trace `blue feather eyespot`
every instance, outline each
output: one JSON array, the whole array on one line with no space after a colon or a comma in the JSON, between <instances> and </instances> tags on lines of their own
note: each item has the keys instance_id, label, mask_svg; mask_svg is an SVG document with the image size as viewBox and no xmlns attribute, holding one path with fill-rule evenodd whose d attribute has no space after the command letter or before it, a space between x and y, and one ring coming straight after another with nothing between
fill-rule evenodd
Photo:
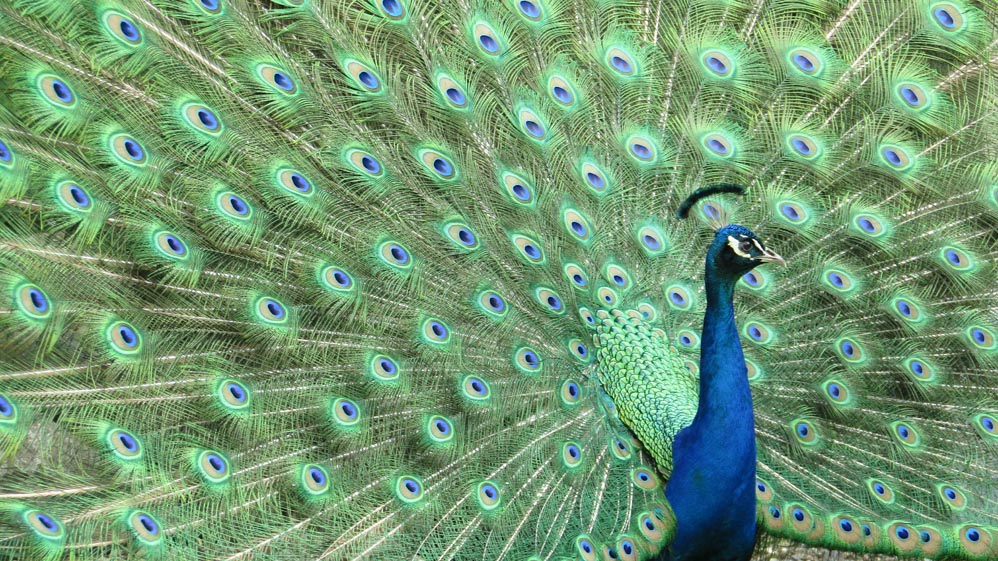
<instances>
[{"instance_id":1,"label":"blue feather eyespot","mask_svg":"<svg viewBox=\"0 0 998 561\"><path fill-rule=\"evenodd\" d=\"M895 495L889 486L882 481L875 479L868 479L866 482L868 490L869 490L874 498L885 504L892 504L895 499Z\"/></svg>"},{"instance_id":2,"label":"blue feather eyespot","mask_svg":"<svg viewBox=\"0 0 998 561\"><path fill-rule=\"evenodd\" d=\"M808 211L802 204L788 200L780 200L776 203L778 211L778 216L785 221L795 225L805 224L811 216Z\"/></svg>"},{"instance_id":3,"label":"blue feather eyespot","mask_svg":"<svg viewBox=\"0 0 998 561\"><path fill-rule=\"evenodd\" d=\"M473 27L472 32L479 50L484 54L491 57L496 57L502 54L504 50L504 45L498 34L487 24L483 22L478 22Z\"/></svg>"},{"instance_id":4,"label":"blue feather eyespot","mask_svg":"<svg viewBox=\"0 0 998 561\"><path fill-rule=\"evenodd\" d=\"M581 561L596 561L596 549L589 537L583 534L576 538L575 543L576 549Z\"/></svg>"},{"instance_id":5,"label":"blue feather eyespot","mask_svg":"<svg viewBox=\"0 0 998 561\"><path fill-rule=\"evenodd\" d=\"M905 524L901 523L896 523L891 525L888 531L888 535L894 545L903 551L913 551L917 545L917 540L915 539L916 533L912 528Z\"/></svg>"},{"instance_id":6,"label":"blue feather eyespot","mask_svg":"<svg viewBox=\"0 0 998 561\"><path fill-rule=\"evenodd\" d=\"M423 321L421 330L423 339L428 342L433 344L442 345L448 343L451 337L449 327L444 323L437 319L429 318Z\"/></svg>"},{"instance_id":7,"label":"blue feather eyespot","mask_svg":"<svg viewBox=\"0 0 998 561\"><path fill-rule=\"evenodd\" d=\"M729 158L735 153L735 147L733 142L721 133L711 133L704 136L701 141L704 148L707 150L709 155L722 158Z\"/></svg>"},{"instance_id":8,"label":"blue feather eyespot","mask_svg":"<svg viewBox=\"0 0 998 561\"><path fill-rule=\"evenodd\" d=\"M36 86L46 101L53 106L60 109L70 109L76 106L78 100L74 92L65 81L53 74L40 74L36 80Z\"/></svg>"},{"instance_id":9,"label":"blue feather eyespot","mask_svg":"<svg viewBox=\"0 0 998 561\"><path fill-rule=\"evenodd\" d=\"M343 64L348 74L359 88L367 93L378 94L383 93L383 87L381 79L377 72L371 67L354 59L346 59Z\"/></svg>"},{"instance_id":10,"label":"blue feather eyespot","mask_svg":"<svg viewBox=\"0 0 998 561\"><path fill-rule=\"evenodd\" d=\"M989 439L998 439L998 413L989 413L977 413L973 418L972 425L982 437Z\"/></svg>"},{"instance_id":11,"label":"blue feather eyespot","mask_svg":"<svg viewBox=\"0 0 998 561\"><path fill-rule=\"evenodd\" d=\"M583 455L581 446L578 443L570 441L563 444L561 456L563 465L567 468L574 468L580 466L583 460Z\"/></svg>"},{"instance_id":12,"label":"blue feather eyespot","mask_svg":"<svg viewBox=\"0 0 998 561\"><path fill-rule=\"evenodd\" d=\"M994 331L988 327L977 325L972 325L966 329L964 333L969 343L976 349L987 351L993 351L998 349L998 343Z\"/></svg>"},{"instance_id":13,"label":"blue feather eyespot","mask_svg":"<svg viewBox=\"0 0 998 561\"><path fill-rule=\"evenodd\" d=\"M368 371L372 377L381 382L388 382L397 380L400 374L400 370L396 361L389 357L382 355L375 355L369 360Z\"/></svg>"},{"instance_id":14,"label":"blue feather eyespot","mask_svg":"<svg viewBox=\"0 0 998 561\"><path fill-rule=\"evenodd\" d=\"M355 427L361 422L361 411L359 405L354 401L347 398L334 398L329 401L328 412L328 416L338 428L348 428Z\"/></svg>"},{"instance_id":15,"label":"blue feather eyespot","mask_svg":"<svg viewBox=\"0 0 998 561\"><path fill-rule=\"evenodd\" d=\"M885 234L887 230L882 219L869 213L861 213L855 215L852 220L852 225L855 231L863 235L874 238L879 238Z\"/></svg>"},{"instance_id":16,"label":"blue feather eyespot","mask_svg":"<svg viewBox=\"0 0 998 561\"><path fill-rule=\"evenodd\" d=\"M803 533L807 533L814 529L814 520L810 511L801 505L792 505L787 508L789 515L787 520L792 528L798 532Z\"/></svg>"},{"instance_id":17,"label":"blue feather eyespot","mask_svg":"<svg viewBox=\"0 0 998 561\"><path fill-rule=\"evenodd\" d=\"M276 178L277 185L281 188L297 196L304 197L311 197L314 193L314 188L311 182L302 174L292 169L281 169L277 171Z\"/></svg>"},{"instance_id":18,"label":"blue feather eyespot","mask_svg":"<svg viewBox=\"0 0 998 561\"><path fill-rule=\"evenodd\" d=\"M241 382L234 379L223 379L217 386L215 392L218 402L225 410L233 413L248 410L252 402L250 391L246 385Z\"/></svg>"},{"instance_id":19,"label":"blue feather eyespot","mask_svg":"<svg viewBox=\"0 0 998 561\"><path fill-rule=\"evenodd\" d=\"M498 484L492 481L483 481L476 486L474 493L478 504L481 509L488 512L495 510L501 505L501 499Z\"/></svg>"},{"instance_id":20,"label":"blue feather eyespot","mask_svg":"<svg viewBox=\"0 0 998 561\"><path fill-rule=\"evenodd\" d=\"M31 509L25 511L22 515L22 519L29 529L38 537L48 541L61 541L65 539L65 530L61 522L52 515L36 509Z\"/></svg>"},{"instance_id":21,"label":"blue feather eyespot","mask_svg":"<svg viewBox=\"0 0 998 561\"><path fill-rule=\"evenodd\" d=\"M172 260L181 261L188 259L190 252L186 243L180 237L173 233L166 231L158 231L152 233L151 240L159 254Z\"/></svg>"},{"instance_id":22,"label":"blue feather eyespot","mask_svg":"<svg viewBox=\"0 0 998 561\"><path fill-rule=\"evenodd\" d=\"M7 144L0 140L0 163L6 167L11 167L10 164L12 164L14 157L13 151L9 148Z\"/></svg>"},{"instance_id":23,"label":"blue feather eyespot","mask_svg":"<svg viewBox=\"0 0 998 561\"><path fill-rule=\"evenodd\" d=\"M130 166L143 166L147 163L148 159L146 152L140 143L133 138L123 133L108 136L108 147L117 160Z\"/></svg>"},{"instance_id":24,"label":"blue feather eyespot","mask_svg":"<svg viewBox=\"0 0 998 561\"><path fill-rule=\"evenodd\" d=\"M699 367L698 363L688 359L683 362L685 368L691 373L695 376L699 376Z\"/></svg>"},{"instance_id":25,"label":"blue feather eyespot","mask_svg":"<svg viewBox=\"0 0 998 561\"><path fill-rule=\"evenodd\" d=\"M529 183L521 177L512 173L507 172L502 174L501 179L507 193L515 204L526 206L533 206L535 202L535 198L533 189Z\"/></svg>"},{"instance_id":26,"label":"blue feather eyespot","mask_svg":"<svg viewBox=\"0 0 998 561\"><path fill-rule=\"evenodd\" d=\"M833 405L840 406L852 405L852 397L847 385L839 379L833 379L822 383L823 394Z\"/></svg>"},{"instance_id":27,"label":"blue feather eyespot","mask_svg":"<svg viewBox=\"0 0 998 561\"><path fill-rule=\"evenodd\" d=\"M854 339L848 337L841 337L835 343L835 349L840 358L845 362L855 364L864 362L867 358L862 346Z\"/></svg>"},{"instance_id":28,"label":"blue feather eyespot","mask_svg":"<svg viewBox=\"0 0 998 561\"><path fill-rule=\"evenodd\" d=\"M634 135L628 138L625 143L626 148L629 155L640 163L653 163L657 160L658 154L658 150L655 144L651 139L641 136Z\"/></svg>"},{"instance_id":29,"label":"blue feather eyespot","mask_svg":"<svg viewBox=\"0 0 998 561\"><path fill-rule=\"evenodd\" d=\"M608 265L604 272L606 279L622 291L628 290L631 286L631 281L627 272L619 266L613 265Z\"/></svg>"},{"instance_id":30,"label":"blue feather eyespot","mask_svg":"<svg viewBox=\"0 0 998 561\"><path fill-rule=\"evenodd\" d=\"M681 348L693 350L699 348L700 342L700 337L694 331L687 329L683 329L678 331L677 330L676 339L677 343Z\"/></svg>"},{"instance_id":31,"label":"blue feather eyespot","mask_svg":"<svg viewBox=\"0 0 998 561\"><path fill-rule=\"evenodd\" d=\"M890 424L890 433L898 443L909 449L916 449L920 447L921 441L919 433L909 422L903 421L896 421Z\"/></svg>"},{"instance_id":32,"label":"blue feather eyespot","mask_svg":"<svg viewBox=\"0 0 998 561\"><path fill-rule=\"evenodd\" d=\"M819 156L822 152L821 146L815 140L808 136L803 134L792 134L787 137L787 145L790 149L790 153L806 160L813 160ZM800 222L792 216L781 207L781 213L793 222Z\"/></svg>"},{"instance_id":33,"label":"blue feather eyespot","mask_svg":"<svg viewBox=\"0 0 998 561\"><path fill-rule=\"evenodd\" d=\"M627 460L632 457L631 446L627 441L622 438L616 437L618 438L611 438L609 445L609 448L616 458L620 460Z\"/></svg>"},{"instance_id":34,"label":"blue feather eyespot","mask_svg":"<svg viewBox=\"0 0 998 561\"><path fill-rule=\"evenodd\" d=\"M658 255L664 252L666 247L664 235L655 227L647 226L638 231L638 240L642 248L648 256Z\"/></svg>"},{"instance_id":35,"label":"blue feather eyespot","mask_svg":"<svg viewBox=\"0 0 998 561\"><path fill-rule=\"evenodd\" d=\"M566 276L570 281L575 289L586 290L589 288L589 282L588 277L584 271L578 265L571 263L567 263L563 269Z\"/></svg>"},{"instance_id":36,"label":"blue feather eyespot","mask_svg":"<svg viewBox=\"0 0 998 561\"><path fill-rule=\"evenodd\" d=\"M598 300L607 307L613 307L617 304L618 296L615 291L607 287L601 287L597 292Z\"/></svg>"},{"instance_id":37,"label":"blue feather eyespot","mask_svg":"<svg viewBox=\"0 0 998 561\"><path fill-rule=\"evenodd\" d=\"M363 150L357 149L350 149L344 152L344 160L352 167L363 174L375 178L384 177L385 171L379 160L373 155Z\"/></svg>"},{"instance_id":38,"label":"blue feather eyespot","mask_svg":"<svg viewBox=\"0 0 998 561\"><path fill-rule=\"evenodd\" d=\"M109 10L104 13L101 19L106 31L115 39L128 46L136 46L142 43L142 34L140 28L136 25L134 21L128 18L123 14L118 12Z\"/></svg>"},{"instance_id":39,"label":"blue feather eyespot","mask_svg":"<svg viewBox=\"0 0 998 561\"><path fill-rule=\"evenodd\" d=\"M594 164L586 162L582 164L580 170L581 176L589 188L598 194L602 194L607 190L608 182L606 175Z\"/></svg>"},{"instance_id":40,"label":"blue feather eyespot","mask_svg":"<svg viewBox=\"0 0 998 561\"><path fill-rule=\"evenodd\" d=\"M380 0L377 5L389 20L396 21L400 21L406 18L406 10L402 0Z\"/></svg>"},{"instance_id":41,"label":"blue feather eyespot","mask_svg":"<svg viewBox=\"0 0 998 561\"><path fill-rule=\"evenodd\" d=\"M514 353L514 365L520 370L528 374L534 374L540 371L542 367L542 360L535 350L529 347L519 347Z\"/></svg>"},{"instance_id":42,"label":"blue feather eyespot","mask_svg":"<svg viewBox=\"0 0 998 561\"><path fill-rule=\"evenodd\" d=\"M742 331L744 336L748 338L752 342L757 344L764 345L771 343L775 337L773 332L769 327L758 321L749 321L744 326Z\"/></svg>"},{"instance_id":43,"label":"blue feather eyespot","mask_svg":"<svg viewBox=\"0 0 998 561\"><path fill-rule=\"evenodd\" d=\"M821 277L821 282L824 287L834 294L846 298L850 298L858 294L861 287L856 277L852 274L843 269L833 267L824 270Z\"/></svg>"},{"instance_id":44,"label":"blue feather eyespot","mask_svg":"<svg viewBox=\"0 0 998 561\"><path fill-rule=\"evenodd\" d=\"M768 280L765 274L760 271L750 271L742 276L740 280L744 285L753 290L760 291L768 286Z\"/></svg>"},{"instance_id":45,"label":"blue feather eyespot","mask_svg":"<svg viewBox=\"0 0 998 561\"><path fill-rule=\"evenodd\" d=\"M299 91L296 82L289 72L279 67L265 63L260 63L254 69L254 73L259 80L278 93L289 96L295 96Z\"/></svg>"},{"instance_id":46,"label":"blue feather eyespot","mask_svg":"<svg viewBox=\"0 0 998 561\"><path fill-rule=\"evenodd\" d=\"M848 544L854 544L859 542L863 537L863 532L861 526L848 517L842 516L837 516L832 522L832 529L837 538Z\"/></svg>"},{"instance_id":47,"label":"blue feather eyespot","mask_svg":"<svg viewBox=\"0 0 998 561\"><path fill-rule=\"evenodd\" d=\"M508 305L503 297L493 290L486 290L479 293L475 300L477 307L494 319L500 320L505 318L509 309Z\"/></svg>"},{"instance_id":48,"label":"blue feather eyespot","mask_svg":"<svg viewBox=\"0 0 998 561\"><path fill-rule=\"evenodd\" d=\"M572 379L566 379L561 386L560 395L562 403L570 406L578 404L581 398L582 390L578 383Z\"/></svg>"},{"instance_id":49,"label":"blue feather eyespot","mask_svg":"<svg viewBox=\"0 0 998 561\"><path fill-rule=\"evenodd\" d=\"M895 92L899 100L903 103L903 107L916 110L921 110L928 106L929 102L929 96L925 89L917 84L909 82L904 82L896 85Z\"/></svg>"},{"instance_id":50,"label":"blue feather eyespot","mask_svg":"<svg viewBox=\"0 0 998 561\"><path fill-rule=\"evenodd\" d=\"M204 480L207 483L215 485L226 483L231 477L231 472L229 460L219 452L211 450L203 450L197 454L195 461L195 469Z\"/></svg>"},{"instance_id":51,"label":"blue feather eyespot","mask_svg":"<svg viewBox=\"0 0 998 561\"><path fill-rule=\"evenodd\" d=\"M573 86L569 83L567 79L557 75L552 75L548 80L547 86L548 92L555 103L564 108L569 108L574 106L577 99L577 95Z\"/></svg>"},{"instance_id":52,"label":"blue feather eyespot","mask_svg":"<svg viewBox=\"0 0 998 561\"><path fill-rule=\"evenodd\" d=\"M616 544L616 553L617 557L612 557L624 561L636 561L639 559L638 554L638 548L634 540L629 537L621 537Z\"/></svg>"},{"instance_id":53,"label":"blue feather eyespot","mask_svg":"<svg viewBox=\"0 0 998 561\"><path fill-rule=\"evenodd\" d=\"M157 545L162 541L163 535L159 522L151 515L145 511L135 510L126 516L126 526L137 539L146 545Z\"/></svg>"},{"instance_id":54,"label":"blue feather eyespot","mask_svg":"<svg viewBox=\"0 0 998 561\"><path fill-rule=\"evenodd\" d=\"M426 432L431 441L436 444L445 444L453 441L455 432L452 421L440 415L436 415L429 418L426 424Z\"/></svg>"},{"instance_id":55,"label":"blue feather eyespot","mask_svg":"<svg viewBox=\"0 0 998 561\"><path fill-rule=\"evenodd\" d=\"M344 270L334 265L328 265L319 269L319 280L321 285L334 293L342 294L352 292L355 288L356 284L351 275Z\"/></svg>"},{"instance_id":56,"label":"blue feather eyespot","mask_svg":"<svg viewBox=\"0 0 998 561\"><path fill-rule=\"evenodd\" d=\"M819 434L814 424L809 421L802 419L798 419L791 422L794 436L797 442L806 446L810 446L818 443L819 439Z\"/></svg>"},{"instance_id":57,"label":"blue feather eyespot","mask_svg":"<svg viewBox=\"0 0 998 561\"><path fill-rule=\"evenodd\" d=\"M660 487L660 481L653 471L644 467L639 467L631 470L631 479L633 484L644 490L649 491L654 490Z\"/></svg>"},{"instance_id":58,"label":"blue feather eyespot","mask_svg":"<svg viewBox=\"0 0 998 561\"><path fill-rule=\"evenodd\" d=\"M451 108L463 111L468 109L471 103L465 88L449 75L443 74L438 74L436 81L436 85L443 101Z\"/></svg>"},{"instance_id":59,"label":"blue feather eyespot","mask_svg":"<svg viewBox=\"0 0 998 561\"><path fill-rule=\"evenodd\" d=\"M308 499L318 499L328 495L331 488L331 484L329 475L326 469L319 465L315 464L305 464L299 467L298 478L298 486Z\"/></svg>"},{"instance_id":60,"label":"blue feather eyespot","mask_svg":"<svg viewBox=\"0 0 998 561\"><path fill-rule=\"evenodd\" d=\"M511 240L522 256L529 262L533 264L541 264L545 262L545 256L540 244L536 241L521 234L515 234L511 236Z\"/></svg>"},{"instance_id":61,"label":"blue feather eyespot","mask_svg":"<svg viewBox=\"0 0 998 561\"><path fill-rule=\"evenodd\" d=\"M824 63L818 55L810 50L805 48L797 48L788 52L787 57L790 63L791 69L806 76L813 77L820 75L824 68Z\"/></svg>"},{"instance_id":62,"label":"blue feather eyespot","mask_svg":"<svg viewBox=\"0 0 998 561\"><path fill-rule=\"evenodd\" d=\"M52 308L50 300L45 291L36 285L28 283L24 283L17 286L14 291L15 297L15 304L19 311L27 317L33 320L44 320L48 318L52 315Z\"/></svg>"},{"instance_id":63,"label":"blue feather eyespot","mask_svg":"<svg viewBox=\"0 0 998 561\"><path fill-rule=\"evenodd\" d=\"M634 58L622 48L616 47L612 47L606 50L604 60L610 70L616 74L623 77L629 77L637 74L637 65Z\"/></svg>"},{"instance_id":64,"label":"blue feather eyespot","mask_svg":"<svg viewBox=\"0 0 998 561\"><path fill-rule=\"evenodd\" d=\"M582 306L579 310L579 315L582 320L587 326L591 327L595 327L597 322L595 317L589 309Z\"/></svg>"},{"instance_id":65,"label":"blue feather eyespot","mask_svg":"<svg viewBox=\"0 0 998 561\"><path fill-rule=\"evenodd\" d=\"M930 6L932 20L945 32L950 33L961 30L965 24L965 20L959 8L952 4L948 3L937 3Z\"/></svg>"},{"instance_id":66,"label":"blue feather eyespot","mask_svg":"<svg viewBox=\"0 0 998 561\"><path fill-rule=\"evenodd\" d=\"M923 322L926 318L922 312L920 306L912 299L904 297L895 297L891 303L891 310L898 314L900 318L910 323L915 324Z\"/></svg>"},{"instance_id":67,"label":"blue feather eyespot","mask_svg":"<svg viewBox=\"0 0 998 561\"><path fill-rule=\"evenodd\" d=\"M913 161L911 157L905 149L895 145L881 145L878 152L881 162L896 170L901 171L908 169L912 165Z\"/></svg>"},{"instance_id":68,"label":"blue feather eyespot","mask_svg":"<svg viewBox=\"0 0 998 561\"><path fill-rule=\"evenodd\" d=\"M271 297L264 296L256 299L253 306L253 312L255 317L267 324L276 325L286 324L290 316L285 305L276 299Z\"/></svg>"},{"instance_id":69,"label":"blue feather eyespot","mask_svg":"<svg viewBox=\"0 0 998 561\"><path fill-rule=\"evenodd\" d=\"M687 311L693 308L693 300L690 292L686 287L679 285L669 285L665 290L670 308L682 311Z\"/></svg>"},{"instance_id":70,"label":"blue feather eyespot","mask_svg":"<svg viewBox=\"0 0 998 561\"><path fill-rule=\"evenodd\" d=\"M944 265L953 270L959 272L967 272L972 271L975 267L974 259L965 251L955 246L946 246L940 250L941 259Z\"/></svg>"},{"instance_id":71,"label":"blue feather eyespot","mask_svg":"<svg viewBox=\"0 0 998 561\"><path fill-rule=\"evenodd\" d=\"M123 321L116 321L109 324L104 332L105 340L109 345L111 350L117 354L127 356L134 355L140 352L142 348L142 335L130 324Z\"/></svg>"},{"instance_id":72,"label":"blue feather eyespot","mask_svg":"<svg viewBox=\"0 0 998 561\"><path fill-rule=\"evenodd\" d=\"M782 510L775 506L771 505L768 509L769 516L774 519L780 519L782 516Z\"/></svg>"},{"instance_id":73,"label":"blue feather eyespot","mask_svg":"<svg viewBox=\"0 0 998 561\"><path fill-rule=\"evenodd\" d=\"M114 428L107 431L104 436L105 441L111 453L118 459L128 461L134 461L140 459L143 454L143 447L140 440L131 433L123 429L118 428Z\"/></svg>"},{"instance_id":74,"label":"blue feather eyespot","mask_svg":"<svg viewBox=\"0 0 998 561\"><path fill-rule=\"evenodd\" d=\"M535 111L527 108L521 108L517 111L519 124L521 129L531 140L538 141L542 141L546 140L548 135L547 131L547 127L545 123Z\"/></svg>"},{"instance_id":75,"label":"blue feather eyespot","mask_svg":"<svg viewBox=\"0 0 998 561\"><path fill-rule=\"evenodd\" d=\"M930 362L918 356L906 358L903 364L906 372L919 382L933 382L935 379L936 371Z\"/></svg>"},{"instance_id":76,"label":"blue feather eyespot","mask_svg":"<svg viewBox=\"0 0 998 561\"><path fill-rule=\"evenodd\" d=\"M775 495L775 494L771 486L761 479L757 479L755 488L757 500L760 503L766 503L771 501Z\"/></svg>"},{"instance_id":77,"label":"blue feather eyespot","mask_svg":"<svg viewBox=\"0 0 998 561\"><path fill-rule=\"evenodd\" d=\"M19 418L18 409L17 405L4 394L0 393L0 429L9 427L17 422Z\"/></svg>"},{"instance_id":78,"label":"blue feather eyespot","mask_svg":"<svg viewBox=\"0 0 998 561\"><path fill-rule=\"evenodd\" d=\"M485 380L477 376L469 375L464 377L461 383L461 391L464 396L476 402L483 402L488 400L491 396L491 387Z\"/></svg>"},{"instance_id":79,"label":"blue feather eyespot","mask_svg":"<svg viewBox=\"0 0 998 561\"><path fill-rule=\"evenodd\" d=\"M398 478L395 483L395 493L397 498L404 503L409 504L415 504L422 500L424 496L424 487L422 482L419 478L410 475L406 475Z\"/></svg>"},{"instance_id":80,"label":"blue feather eyespot","mask_svg":"<svg viewBox=\"0 0 998 561\"><path fill-rule=\"evenodd\" d=\"M568 233L577 240L583 243L590 241L592 235L588 220L578 211L571 209L563 209L563 222Z\"/></svg>"},{"instance_id":81,"label":"blue feather eyespot","mask_svg":"<svg viewBox=\"0 0 998 561\"><path fill-rule=\"evenodd\" d=\"M569 350L571 355L582 362L587 363L591 360L591 355L587 345L579 339L571 339L568 343Z\"/></svg>"},{"instance_id":82,"label":"blue feather eyespot","mask_svg":"<svg viewBox=\"0 0 998 561\"><path fill-rule=\"evenodd\" d=\"M983 556L992 551L993 536L991 532L987 529L971 525L965 525L959 529L957 535L959 536L960 544L966 551L975 556Z\"/></svg>"},{"instance_id":83,"label":"blue feather eyespot","mask_svg":"<svg viewBox=\"0 0 998 561\"><path fill-rule=\"evenodd\" d=\"M446 238L454 244L459 250L472 251L480 247L480 242L468 225L458 222L452 222L444 225L442 230Z\"/></svg>"},{"instance_id":84,"label":"blue feather eyespot","mask_svg":"<svg viewBox=\"0 0 998 561\"><path fill-rule=\"evenodd\" d=\"M222 191L215 195L215 204L217 209L227 218L233 219L242 222L249 220L253 214L253 207L242 198L230 191Z\"/></svg>"},{"instance_id":85,"label":"blue feather eyespot","mask_svg":"<svg viewBox=\"0 0 998 561\"><path fill-rule=\"evenodd\" d=\"M206 12L213 15L220 13L222 10L222 0L192 0L193 3Z\"/></svg>"},{"instance_id":86,"label":"blue feather eyespot","mask_svg":"<svg viewBox=\"0 0 998 561\"><path fill-rule=\"evenodd\" d=\"M521 15L528 20L532 22L538 22L544 17L538 0L518 0L517 6Z\"/></svg>"},{"instance_id":87,"label":"blue feather eyespot","mask_svg":"<svg viewBox=\"0 0 998 561\"><path fill-rule=\"evenodd\" d=\"M653 543L659 543L665 540L667 536L666 532L667 528L664 522L650 513L646 512L639 514L636 518L636 524L639 531L646 539Z\"/></svg>"},{"instance_id":88,"label":"blue feather eyespot","mask_svg":"<svg viewBox=\"0 0 998 561\"><path fill-rule=\"evenodd\" d=\"M400 243L388 241L381 244L378 249L378 257L385 263L397 269L404 270L412 268L413 260L408 251Z\"/></svg>"},{"instance_id":89,"label":"blue feather eyespot","mask_svg":"<svg viewBox=\"0 0 998 561\"><path fill-rule=\"evenodd\" d=\"M734 66L733 62L729 56L722 52L717 50L709 50L702 54L700 60L704 69L712 76L720 78L727 78L731 77L734 71Z\"/></svg>"},{"instance_id":90,"label":"blue feather eyespot","mask_svg":"<svg viewBox=\"0 0 998 561\"><path fill-rule=\"evenodd\" d=\"M937 485L937 491L941 499L950 509L958 511L966 508L968 503L967 496L960 490L954 486L942 483Z\"/></svg>"},{"instance_id":91,"label":"blue feather eyespot","mask_svg":"<svg viewBox=\"0 0 998 561\"><path fill-rule=\"evenodd\" d=\"M434 176L445 181L453 180L458 177L458 171L451 159L435 149L424 148L417 151L417 156L424 167L428 171Z\"/></svg>"}]
</instances>

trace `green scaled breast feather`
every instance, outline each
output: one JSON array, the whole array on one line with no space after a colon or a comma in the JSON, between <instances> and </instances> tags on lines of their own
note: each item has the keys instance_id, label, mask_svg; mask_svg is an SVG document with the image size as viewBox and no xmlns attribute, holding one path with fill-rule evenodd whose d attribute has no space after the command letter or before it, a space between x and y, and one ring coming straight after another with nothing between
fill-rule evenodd
<instances>
[{"instance_id":1,"label":"green scaled breast feather","mask_svg":"<svg viewBox=\"0 0 998 561\"><path fill-rule=\"evenodd\" d=\"M759 560L785 545L907 558L998 560L998 8L984 0L12 0L0 8L0 560L138 559L191 560L670 560L681 522L664 494L676 463L673 440L697 415L705 309L705 259L719 225L744 224L787 260L787 268L759 267L736 278L734 319L751 388L758 459L754 481ZM718 193L691 204L687 221L674 218L689 194L717 185L745 185L744 197Z\"/></svg>"}]
</instances>

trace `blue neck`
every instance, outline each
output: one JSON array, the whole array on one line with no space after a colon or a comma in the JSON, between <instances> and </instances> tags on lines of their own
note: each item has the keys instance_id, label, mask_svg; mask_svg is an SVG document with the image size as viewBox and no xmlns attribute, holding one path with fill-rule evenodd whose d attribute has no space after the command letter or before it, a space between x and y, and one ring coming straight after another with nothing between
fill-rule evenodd
<instances>
[{"instance_id":1,"label":"blue neck","mask_svg":"<svg viewBox=\"0 0 998 561\"><path fill-rule=\"evenodd\" d=\"M719 561L743 560L750 558L755 539L755 477L756 455L752 401L742 349L734 318L733 295L736 279L718 276L708 264L706 278L707 305L701 341L701 348L698 410L692 424L678 434L673 445L674 468L666 489L666 495L676 515L678 524L676 540L663 558L671 561L709 559Z\"/></svg>"}]
</instances>

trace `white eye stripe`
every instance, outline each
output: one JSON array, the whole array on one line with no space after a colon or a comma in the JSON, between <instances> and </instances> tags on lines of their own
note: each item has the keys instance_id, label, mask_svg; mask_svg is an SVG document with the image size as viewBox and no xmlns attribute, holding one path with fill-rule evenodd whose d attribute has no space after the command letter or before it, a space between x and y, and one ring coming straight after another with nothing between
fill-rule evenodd
<instances>
[{"instance_id":1,"label":"white eye stripe","mask_svg":"<svg viewBox=\"0 0 998 561\"><path fill-rule=\"evenodd\" d=\"M758 249L760 252L765 253L765 250L757 240L753 238L752 240L751 240Z\"/></svg>"},{"instance_id":2,"label":"white eye stripe","mask_svg":"<svg viewBox=\"0 0 998 561\"><path fill-rule=\"evenodd\" d=\"M737 255L744 258L750 259L751 255L741 251L739 247L741 242L737 239L729 235L728 238L728 245L735 253Z\"/></svg>"}]
</instances>

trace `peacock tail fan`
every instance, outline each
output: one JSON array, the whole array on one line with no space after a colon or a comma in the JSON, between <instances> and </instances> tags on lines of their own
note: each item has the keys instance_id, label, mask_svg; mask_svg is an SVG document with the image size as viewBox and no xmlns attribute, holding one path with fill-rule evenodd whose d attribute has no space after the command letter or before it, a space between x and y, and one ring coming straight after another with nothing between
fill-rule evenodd
<instances>
[{"instance_id":1,"label":"peacock tail fan","mask_svg":"<svg viewBox=\"0 0 998 561\"><path fill-rule=\"evenodd\" d=\"M998 559L998 9L988 0L328 0L12 0L0 6L0 498L0 559L439 559L444 560L653 559L667 551L676 523L663 491L672 466L672 438L696 414L704 256L719 217L751 227L789 261L787 269L755 269L737 282L736 309L754 401L758 445L757 520L766 533L828 548L929 558ZM684 222L675 213L690 193L718 185L745 185L744 197L718 194L693 203Z\"/></svg>"}]
</instances>

